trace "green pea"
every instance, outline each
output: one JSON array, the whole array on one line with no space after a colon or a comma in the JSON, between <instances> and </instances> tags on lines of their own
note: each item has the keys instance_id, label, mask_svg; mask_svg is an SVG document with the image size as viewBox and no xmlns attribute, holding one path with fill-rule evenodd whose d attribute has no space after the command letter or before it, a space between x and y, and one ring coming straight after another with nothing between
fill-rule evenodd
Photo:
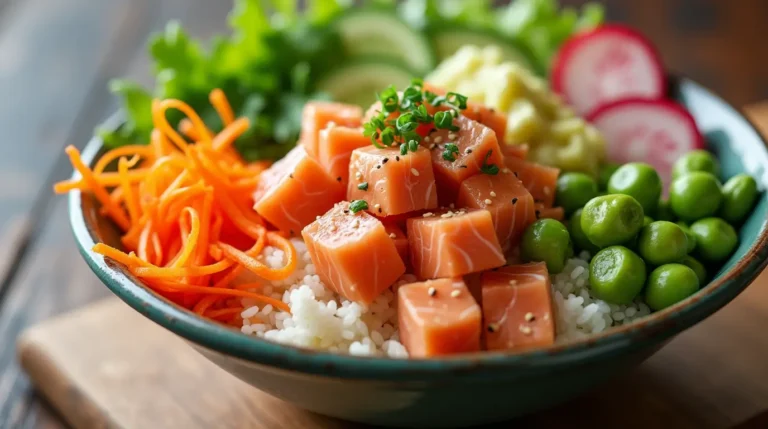
<instances>
[{"instance_id":1,"label":"green pea","mask_svg":"<svg viewBox=\"0 0 768 429\"><path fill-rule=\"evenodd\" d=\"M697 171L710 173L719 178L720 169L718 161L710 152L703 150L695 150L688 153L676 161L672 170L672 178L674 179L689 173Z\"/></svg>"},{"instance_id":2,"label":"green pea","mask_svg":"<svg viewBox=\"0 0 768 429\"><path fill-rule=\"evenodd\" d=\"M573 251L570 236L565 226L557 220L551 219L541 219L530 225L525 231L522 238L521 247L521 257L526 262L545 262L549 272L555 274L562 271L568 258L573 255Z\"/></svg>"},{"instance_id":3,"label":"green pea","mask_svg":"<svg viewBox=\"0 0 768 429\"><path fill-rule=\"evenodd\" d=\"M685 222L679 221L676 224L682 229L686 236L688 241L688 247L687 252L689 254L695 250L697 242L696 237L691 231L689 226Z\"/></svg>"},{"instance_id":4,"label":"green pea","mask_svg":"<svg viewBox=\"0 0 768 429\"><path fill-rule=\"evenodd\" d=\"M741 223L751 210L758 196L757 184L754 178L745 174L740 174L733 177L726 182L722 188L724 199L718 215L724 219L724 220L732 224L737 224Z\"/></svg>"},{"instance_id":5,"label":"green pea","mask_svg":"<svg viewBox=\"0 0 768 429\"><path fill-rule=\"evenodd\" d=\"M683 230L676 224L666 221L656 221L642 228L639 235L637 247L640 255L648 263L656 266L678 261L686 255L688 246L687 238Z\"/></svg>"},{"instance_id":6,"label":"green pea","mask_svg":"<svg viewBox=\"0 0 768 429\"><path fill-rule=\"evenodd\" d=\"M694 221L706 217L714 215L720 206L723 199L723 196L720 183L715 176L710 173L702 172L691 172L676 179L672 182L670 190L670 204L672 209L676 216L685 221Z\"/></svg>"},{"instance_id":7,"label":"green pea","mask_svg":"<svg viewBox=\"0 0 768 429\"><path fill-rule=\"evenodd\" d=\"M605 163L600 165L598 173L598 186L600 190L606 190L611 176L616 172L621 165L622 164L610 162Z\"/></svg>"},{"instance_id":8,"label":"green pea","mask_svg":"<svg viewBox=\"0 0 768 429\"><path fill-rule=\"evenodd\" d=\"M706 269L703 264L693 257L688 255L682 259L680 263L687 266L693 270L696 274L699 280L700 287L701 286L705 285L707 280L707 274Z\"/></svg>"},{"instance_id":9,"label":"green pea","mask_svg":"<svg viewBox=\"0 0 768 429\"><path fill-rule=\"evenodd\" d=\"M574 244L578 249L587 251L592 255L596 254L600 249L589 240L583 230L581 225L581 221L583 209L578 209L572 215L569 222L569 233Z\"/></svg>"},{"instance_id":10,"label":"green pea","mask_svg":"<svg viewBox=\"0 0 768 429\"><path fill-rule=\"evenodd\" d=\"M690 228L697 241L697 254L703 261L717 262L721 262L728 258L738 245L738 237L733 227L729 224L720 218L710 217L698 221L692 224Z\"/></svg>"},{"instance_id":11,"label":"green pea","mask_svg":"<svg viewBox=\"0 0 768 429\"><path fill-rule=\"evenodd\" d=\"M648 277L648 281L645 290L645 300L649 307L654 310L661 310L670 306L692 295L698 290L700 285L698 277L694 270L684 264L673 263L660 266L653 270Z\"/></svg>"},{"instance_id":12,"label":"green pea","mask_svg":"<svg viewBox=\"0 0 768 429\"><path fill-rule=\"evenodd\" d=\"M660 176L653 167L645 163L629 163L620 167L611 177L608 183L608 191L612 194L623 194L631 196L637 200L641 205L646 213L650 214L655 212L657 206L662 192L662 182Z\"/></svg>"},{"instance_id":13,"label":"green pea","mask_svg":"<svg viewBox=\"0 0 768 429\"><path fill-rule=\"evenodd\" d=\"M669 201L665 199L661 199L658 204L655 214L654 218L658 220L675 221L676 218L670 206Z\"/></svg>"},{"instance_id":14,"label":"green pea","mask_svg":"<svg viewBox=\"0 0 768 429\"><path fill-rule=\"evenodd\" d=\"M633 238L642 227L644 218L643 208L632 196L617 194L593 198L585 206L582 213L581 224L584 233L591 242L601 248L624 243Z\"/></svg>"},{"instance_id":15,"label":"green pea","mask_svg":"<svg viewBox=\"0 0 768 429\"><path fill-rule=\"evenodd\" d=\"M612 246L599 251L591 260L589 269L590 277L590 286L596 296L610 303L619 305L631 303L643 288L646 278L646 269L644 261L636 254L624 246Z\"/></svg>"},{"instance_id":16,"label":"green pea","mask_svg":"<svg viewBox=\"0 0 768 429\"><path fill-rule=\"evenodd\" d=\"M577 172L568 172L561 175L557 180L556 197L556 205L563 207L566 215L569 215L586 204L591 199L597 196L598 190L597 185L594 179L586 174Z\"/></svg>"}]
</instances>

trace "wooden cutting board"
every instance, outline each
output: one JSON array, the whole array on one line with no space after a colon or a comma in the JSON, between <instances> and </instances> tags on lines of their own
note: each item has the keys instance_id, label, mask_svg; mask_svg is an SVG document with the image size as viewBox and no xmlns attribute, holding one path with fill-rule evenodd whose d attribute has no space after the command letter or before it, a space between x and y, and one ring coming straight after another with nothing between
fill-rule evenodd
<instances>
[{"instance_id":1,"label":"wooden cutting board","mask_svg":"<svg viewBox=\"0 0 768 429\"><path fill-rule=\"evenodd\" d=\"M143 317L114 298L31 327L20 339L19 352L21 363L39 390L75 428L109 427L120 428L256 428L360 428L364 426L339 421L303 411L246 385L206 360L183 341ZM639 368L583 397L555 409L497 427L574 427L613 428L620 422L622 428L768 428L768 418L757 415L768 409L768 336L764 334L768 321L768 274L767 270L750 288L720 312L681 335Z\"/></svg>"}]
</instances>

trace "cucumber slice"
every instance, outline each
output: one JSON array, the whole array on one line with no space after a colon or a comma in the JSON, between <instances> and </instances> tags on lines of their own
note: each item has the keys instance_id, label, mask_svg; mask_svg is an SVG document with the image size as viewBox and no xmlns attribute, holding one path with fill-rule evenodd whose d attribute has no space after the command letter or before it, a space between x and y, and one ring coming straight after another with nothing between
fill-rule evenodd
<instances>
[{"instance_id":1,"label":"cucumber slice","mask_svg":"<svg viewBox=\"0 0 768 429\"><path fill-rule=\"evenodd\" d=\"M460 48L465 45L474 45L481 47L492 45L498 46L502 51L502 56L505 61L511 61L520 65L537 74L541 74L539 70L535 67L532 55L519 45L513 40L500 34L485 30L468 28L458 28L454 26L439 28L434 28L430 31L436 55L439 62L451 56Z\"/></svg>"},{"instance_id":2,"label":"cucumber slice","mask_svg":"<svg viewBox=\"0 0 768 429\"><path fill-rule=\"evenodd\" d=\"M365 109L376 101L376 94L390 85L400 88L407 86L415 74L405 66L397 63L384 61L380 59L361 59L339 67L326 74L317 84L318 90L328 93L335 101L360 105Z\"/></svg>"},{"instance_id":3,"label":"cucumber slice","mask_svg":"<svg viewBox=\"0 0 768 429\"><path fill-rule=\"evenodd\" d=\"M366 9L350 10L335 20L335 27L340 35L346 52L353 57L367 56L376 57L387 57L404 64L419 75L424 75L435 67L435 60L431 45L427 37L411 28L392 12L386 10Z\"/></svg>"}]
</instances>

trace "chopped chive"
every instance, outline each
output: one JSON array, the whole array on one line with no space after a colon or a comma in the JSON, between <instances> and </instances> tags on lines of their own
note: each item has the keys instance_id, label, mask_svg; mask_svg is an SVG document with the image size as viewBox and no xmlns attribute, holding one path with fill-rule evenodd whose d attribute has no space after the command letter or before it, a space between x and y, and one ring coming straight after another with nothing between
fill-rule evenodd
<instances>
[{"instance_id":1,"label":"chopped chive","mask_svg":"<svg viewBox=\"0 0 768 429\"><path fill-rule=\"evenodd\" d=\"M352 213L356 213L360 211L368 209L368 205L366 201L364 200L355 200L350 203L349 208L349 209Z\"/></svg>"},{"instance_id":2,"label":"chopped chive","mask_svg":"<svg viewBox=\"0 0 768 429\"><path fill-rule=\"evenodd\" d=\"M368 190L368 182L363 182L359 184L358 183L357 187L359 190L366 191Z\"/></svg>"},{"instance_id":3,"label":"chopped chive","mask_svg":"<svg viewBox=\"0 0 768 429\"><path fill-rule=\"evenodd\" d=\"M411 152L415 152L417 151L419 146L417 141L413 140L412 140L408 142L408 150Z\"/></svg>"},{"instance_id":4,"label":"chopped chive","mask_svg":"<svg viewBox=\"0 0 768 429\"><path fill-rule=\"evenodd\" d=\"M482 173L490 175L496 175L499 173L499 169L497 165L493 164L487 164L488 160L492 154L492 150L489 150L486 154L482 165L480 169Z\"/></svg>"},{"instance_id":5,"label":"chopped chive","mask_svg":"<svg viewBox=\"0 0 768 429\"><path fill-rule=\"evenodd\" d=\"M400 145L400 154L402 155L406 155L408 151L408 147L407 144L404 143Z\"/></svg>"}]
</instances>

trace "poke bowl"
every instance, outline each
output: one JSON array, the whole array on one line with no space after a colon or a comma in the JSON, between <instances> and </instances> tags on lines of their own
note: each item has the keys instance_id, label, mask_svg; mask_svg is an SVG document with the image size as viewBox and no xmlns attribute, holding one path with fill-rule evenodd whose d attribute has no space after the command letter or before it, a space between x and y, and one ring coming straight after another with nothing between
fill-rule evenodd
<instances>
[{"instance_id":1,"label":"poke bowl","mask_svg":"<svg viewBox=\"0 0 768 429\"><path fill-rule=\"evenodd\" d=\"M700 244L703 257L716 254L705 263L705 280L693 269L682 263L662 261L664 250L654 250L654 241L642 237L657 228L673 228L662 224L662 219L645 221L641 212L639 223L627 239L619 239L620 246L602 234L603 244L589 228L594 225L581 221L594 247L594 255L578 244L572 229L564 227L567 249L543 250L533 231L537 226L559 229L548 222L559 217L558 224L570 224L577 210L586 218L590 215L590 207L614 195L632 195L633 190L596 193L576 207L564 209L565 214L558 214L554 202L536 207L536 213L517 234L517 241L504 248L504 260L498 263L487 262L493 258L468 244L468 259L480 255L475 263L492 264L480 269L460 270L470 264L450 263L448 268L436 266L413 256L402 258L395 244L390 245L386 238L396 239L406 231L409 252L428 247L424 242L414 246L412 237L419 228L437 228L437 234L450 237L451 231L463 229L461 222L471 218L476 234L485 235L478 222L486 222L489 241L500 240L494 227L499 223L498 217L491 223L489 198L480 198L481 207L457 203L455 198L443 206L430 202L402 223L398 234L382 227L376 212L395 210L398 194L393 190L379 200L360 193L376 189L378 170L390 169L402 157L409 160L407 171L417 170L416 180L423 180L424 168L430 169L429 154L424 164L416 164L415 155L441 143L436 140L418 142L419 147L409 148L409 141L392 145L382 139L370 146L371 132L364 137L368 144L357 146L364 152L388 151L399 159L380 158L357 178L347 166L349 177L330 177L330 181L318 178L315 183L303 183L303 187L320 186L323 192L305 192L306 198L332 199L322 211L314 213L312 206L302 206L301 211L284 213L285 218L272 214L273 207L262 203L288 183L301 177L301 170L311 156L303 152L301 160L288 162L296 149L275 163L251 163L239 170L226 173L237 179L224 184L233 189L243 187L258 196L243 203L265 218L264 226L253 232L252 239L261 244L253 258L240 246L212 245L204 251L187 244L198 242L202 233L217 236L216 229L227 230L220 225L205 229L206 220L216 216L205 215L205 203L194 203L197 194L223 204L223 213L236 212L243 207L233 193L216 193L220 178L203 176L202 185L178 210L177 217L167 220L187 232L175 247L174 258L159 256L169 248L158 245L152 251L153 237L136 232L136 244L130 241L132 224L141 218L146 202L137 198L135 207L130 207L131 189L140 194L150 185L126 186L123 205L112 204L109 199L115 196L97 190L99 182L109 176L117 188L128 182L130 168L139 165L134 177L143 174L138 159L114 155L114 136L92 138L80 155L73 149L68 151L78 172L63 186L68 186L71 223L80 252L96 275L123 301L156 323L188 341L195 349L229 373L265 392L314 412L353 421L382 425L406 427L464 427L502 421L551 407L576 396L642 362L674 337L722 308L748 286L768 263L768 199L763 191L768 185L768 145L744 116L715 95L692 81L683 77L664 75L646 80L639 85L646 89L663 82L664 100L652 102L686 111L698 132L692 137L683 135L688 128L676 125L669 126L668 137L694 141L695 147L662 146L651 151L608 149L608 157L619 162L646 161L658 169L659 193L669 194L670 199L676 198L676 185L691 174L674 173L670 167L690 149L706 149L719 166L718 180L726 181L738 175L749 175L757 186L746 210L738 210L737 228L717 226L716 231L727 228L726 237L733 231L733 242L718 241ZM177 127L192 142L203 142L199 151L185 146L179 151L188 154L190 167L179 167L181 172L212 171L235 160L214 153L217 144L223 144L225 131L206 136L207 127L181 123ZM324 266L318 248L329 248L329 240L339 246L335 233L344 231L346 219L358 226L373 225L366 234L378 234L377 241L368 238L347 257L350 263L334 259L339 268L337 273ZM414 321L433 320L433 315L426 316L417 309L403 317L403 308L419 307L418 300L443 303L439 316L452 320L455 304L461 302L467 306L459 308L462 316L454 321L457 327L471 325L472 329L453 329L453 336L463 336L457 340L431 337L432 333ZM515 297L506 299L501 307L514 308L521 284L529 285L522 279L531 276L529 269L535 270L535 286L544 292L547 311L533 305L520 314L504 312L501 318L489 314L496 304L488 299L512 291ZM436 156L446 162L456 162L471 154L467 146L460 144L464 124L473 121L482 123L481 119L462 119L465 106L456 113L439 115L431 110L427 115L435 128L444 119L445 134L461 148L454 151L448 147ZM622 253L638 259L642 267L635 276L624 277L626 271L638 268L626 264L606 274L592 266L599 254L609 255L620 247ZM478 161L477 174L481 177L508 177L517 184L518 174L489 162L491 151ZM209 299L206 288L214 287L227 273L209 271L224 265L233 271L235 267L244 267L228 279L226 304L221 297ZM684 294L657 293L666 285L664 278L677 276L695 283L696 287ZM148 151L175 143L165 119L156 126ZM238 126L219 99L221 93L215 91L210 98L221 118L218 128L230 129ZM153 102L152 111L163 103L184 111L189 123L211 121L206 116L202 118L167 100ZM370 286L366 283L353 283L351 289L342 277L346 279L354 277L381 279L391 277L384 286ZM113 131L136 125L130 116L118 116L104 129ZM628 100L635 105L644 105L653 99L637 93L609 105L626 106ZM421 86L427 87L440 78L432 74L426 83L416 80L401 95L415 87L422 96ZM567 202L562 183L554 184L552 201ZM506 317L515 317L514 333L500 339L499 333L504 331ZM179 176L161 177L152 186L169 187ZM714 218L713 213L687 216L692 228L702 219ZM345 194L341 197L331 196L336 181L344 184ZM599 107L594 115L585 111L578 114L591 118L593 124L601 124ZM309 217L297 231L288 218ZM642 279L635 290L626 298L627 283L634 283L639 275ZM196 266L177 262L182 258L187 261L199 258L209 262ZM281 166L290 165L278 180L268 178ZM682 238L683 254L674 257L676 262L687 256L688 239ZM438 97L443 87L455 91L450 82L435 88L431 96ZM218 166L206 167L206 152L217 162L225 161ZM607 136L608 145L615 134L610 126L599 130ZM548 150L532 151L537 160L547 158ZM284 276L278 274L285 264L295 271ZM89 181L98 185L81 189L73 185ZM491 188L491 198L501 195L505 188ZM705 241L710 234L704 226L699 226L700 235ZM585 170L598 180L598 168L591 170L589 162ZM278 201L300 201L286 194L279 196ZM677 211L685 216L691 205L683 204ZM345 128L343 114L335 119L339 128ZM306 142L303 138L298 150L310 152ZM438 188L447 189L441 179L432 179ZM188 207L201 207L200 215L192 214ZM580 105L577 97L569 100L577 111ZM457 107L464 103L455 95L451 101ZM579 33L573 39L589 38L591 33ZM560 59L574 54L564 47ZM355 152L350 150L350 166L355 165ZM375 128L374 142L385 128ZM487 285L500 276L504 284ZM380 96L379 113L388 99ZM261 182L251 181L246 171L250 171ZM614 34L615 27L605 26L606 32ZM669 150L669 158L655 152ZM150 152L142 152L142 158L152 158ZM643 112L633 110L632 115L643 117ZM389 251L391 255L378 253L372 256L373 251ZM168 160L169 169L176 168L173 160ZM385 87L377 86L376 92L385 93ZM670 165L668 172L656 165ZM465 321L465 314L472 314L470 323ZM553 214L542 215L548 209L556 210ZM364 86L376 79L366 77ZM554 168L570 170L561 163ZM235 144L236 137L229 136L228 141ZM535 191L520 188L526 195ZM531 206L533 212L534 197L529 195ZM242 220L242 229L248 229L247 222ZM184 126L192 129L191 133L184 133ZM242 219L255 219L246 213ZM445 97L450 100L452 92L446 92ZM702 206L709 194L704 192ZM691 233L687 225L682 233ZM324 334L335 339L325 341ZM203 277L206 281L188 280ZM93 171L101 171L101 176L94 175ZM415 194L410 187L408 197ZM616 287L622 292L615 296ZM660 199L656 193L654 204ZM424 274L433 269L435 274ZM495 245L502 250L500 241ZM610 281L601 280L607 275Z\"/></svg>"}]
</instances>

